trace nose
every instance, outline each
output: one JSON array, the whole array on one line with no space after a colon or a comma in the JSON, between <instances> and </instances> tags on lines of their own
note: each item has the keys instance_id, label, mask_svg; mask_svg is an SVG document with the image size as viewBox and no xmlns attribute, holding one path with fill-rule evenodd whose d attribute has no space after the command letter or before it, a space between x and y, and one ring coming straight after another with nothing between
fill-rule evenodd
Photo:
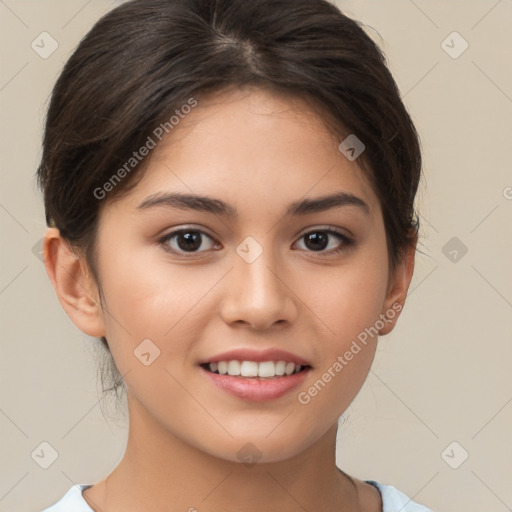
<instances>
[{"instance_id":1,"label":"nose","mask_svg":"<svg viewBox=\"0 0 512 512\"><path fill-rule=\"evenodd\" d=\"M298 300L293 290L294 286L289 272L283 272L282 267L273 256L271 250L264 250L256 260L249 263L235 253L234 258L234 267L229 274L229 278L225 283L225 290L221 305L221 315L225 322L231 325L238 324L248 325L255 330L266 330L275 325L282 325L293 322L297 316L298 310Z\"/></svg>"}]
</instances>

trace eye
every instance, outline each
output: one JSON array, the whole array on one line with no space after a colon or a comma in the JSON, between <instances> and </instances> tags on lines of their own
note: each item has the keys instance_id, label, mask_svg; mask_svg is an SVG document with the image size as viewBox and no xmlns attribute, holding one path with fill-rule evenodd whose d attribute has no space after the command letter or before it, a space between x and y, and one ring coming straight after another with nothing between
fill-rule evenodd
<instances>
[{"instance_id":1,"label":"eye","mask_svg":"<svg viewBox=\"0 0 512 512\"><path fill-rule=\"evenodd\" d=\"M163 244L165 249L173 253L182 254L204 252L206 244L206 250L211 248L216 245L215 241L207 234L201 230L189 228L184 228L167 234L160 239L159 243ZM205 244L205 238L211 241ZM198 249L203 248L203 250Z\"/></svg>"},{"instance_id":2,"label":"eye","mask_svg":"<svg viewBox=\"0 0 512 512\"><path fill-rule=\"evenodd\" d=\"M201 253L219 246L211 236L201 230L192 228L184 228L170 232L163 236L158 242L164 246L164 249L172 253L185 256ZM308 252L315 252L328 255L335 254L352 247L355 243L352 239L342 233L332 229L318 229L302 234L299 241L305 240L304 244ZM338 239L338 244L332 241Z\"/></svg>"},{"instance_id":3,"label":"eye","mask_svg":"<svg viewBox=\"0 0 512 512\"><path fill-rule=\"evenodd\" d=\"M347 236L333 229L318 229L316 230L307 232L301 236L300 240L304 239L306 248L313 252L319 252L329 254L335 254L347 249L354 245L354 241ZM332 244L330 244L330 238L332 241L332 237L338 239L338 248L332 249ZM331 249L326 251L324 250L331 245ZM335 242L333 247L336 247Z\"/></svg>"}]
</instances>

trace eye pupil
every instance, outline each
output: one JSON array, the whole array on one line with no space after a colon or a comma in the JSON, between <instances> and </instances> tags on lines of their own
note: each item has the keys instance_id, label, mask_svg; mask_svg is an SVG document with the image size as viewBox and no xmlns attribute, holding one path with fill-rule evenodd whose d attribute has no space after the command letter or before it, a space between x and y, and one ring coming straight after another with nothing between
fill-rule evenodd
<instances>
[{"instance_id":1,"label":"eye pupil","mask_svg":"<svg viewBox=\"0 0 512 512\"><path fill-rule=\"evenodd\" d=\"M177 235L178 245L182 250L193 250L198 249L201 245L201 237L198 231L190 231L189 232L185 232ZM181 243L184 239L187 243Z\"/></svg>"},{"instance_id":2,"label":"eye pupil","mask_svg":"<svg viewBox=\"0 0 512 512\"><path fill-rule=\"evenodd\" d=\"M311 233L306 236L306 245L309 249L318 250L323 250L328 244L328 237L323 233L320 232ZM318 245L319 241L321 243ZM312 241L312 246L311 244Z\"/></svg>"}]
</instances>

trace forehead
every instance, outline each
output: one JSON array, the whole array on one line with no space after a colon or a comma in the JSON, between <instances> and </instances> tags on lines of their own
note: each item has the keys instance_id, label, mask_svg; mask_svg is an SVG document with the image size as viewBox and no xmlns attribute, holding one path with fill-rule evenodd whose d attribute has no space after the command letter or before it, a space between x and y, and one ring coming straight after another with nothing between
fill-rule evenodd
<instances>
[{"instance_id":1,"label":"forehead","mask_svg":"<svg viewBox=\"0 0 512 512\"><path fill-rule=\"evenodd\" d=\"M371 186L357 162L348 160L337 147L341 141L325 122L321 110L315 104L295 95L286 95L254 87L224 90L199 99L195 107L182 115L152 151L143 179L128 194L132 209L142 197L162 191L175 191L226 198L241 205L262 207L265 203L289 203L305 196L317 196L342 190L359 196L374 210L377 199Z\"/></svg>"}]
</instances>

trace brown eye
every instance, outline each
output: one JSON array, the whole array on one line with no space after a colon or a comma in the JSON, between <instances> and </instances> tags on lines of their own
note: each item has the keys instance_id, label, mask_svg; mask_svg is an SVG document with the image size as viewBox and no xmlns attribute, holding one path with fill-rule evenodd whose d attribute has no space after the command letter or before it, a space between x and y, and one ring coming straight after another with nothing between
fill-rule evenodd
<instances>
[{"instance_id":1,"label":"brown eye","mask_svg":"<svg viewBox=\"0 0 512 512\"><path fill-rule=\"evenodd\" d=\"M304 245L308 251L325 253L328 254L337 253L342 251L355 243L349 238L341 233L331 229L328 230L319 230L311 231L301 236L300 240L304 240ZM338 244L330 241L334 238L338 240ZM331 245L330 249L326 251L326 250Z\"/></svg>"},{"instance_id":2,"label":"brown eye","mask_svg":"<svg viewBox=\"0 0 512 512\"><path fill-rule=\"evenodd\" d=\"M215 245L213 239L208 235L202 231L194 229L183 229L174 231L164 236L159 242L166 246L166 249L174 253L194 253L203 252ZM205 243L205 238L211 241ZM203 248L203 251L198 249Z\"/></svg>"}]
</instances>

